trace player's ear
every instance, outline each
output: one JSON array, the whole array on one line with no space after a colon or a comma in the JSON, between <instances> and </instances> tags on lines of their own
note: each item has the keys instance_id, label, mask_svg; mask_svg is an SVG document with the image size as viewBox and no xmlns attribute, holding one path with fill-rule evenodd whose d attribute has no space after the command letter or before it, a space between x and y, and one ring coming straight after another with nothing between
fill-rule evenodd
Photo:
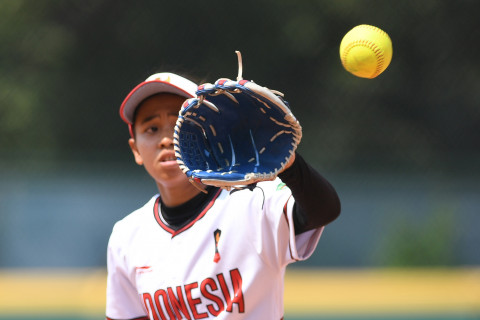
<instances>
[{"instance_id":1,"label":"player's ear","mask_svg":"<svg viewBox=\"0 0 480 320\"><path fill-rule=\"evenodd\" d=\"M130 138L128 141L130 147L134 156L135 160L135 162L139 165L143 165L143 159L140 154L136 145L135 139L134 138Z\"/></svg>"}]
</instances>

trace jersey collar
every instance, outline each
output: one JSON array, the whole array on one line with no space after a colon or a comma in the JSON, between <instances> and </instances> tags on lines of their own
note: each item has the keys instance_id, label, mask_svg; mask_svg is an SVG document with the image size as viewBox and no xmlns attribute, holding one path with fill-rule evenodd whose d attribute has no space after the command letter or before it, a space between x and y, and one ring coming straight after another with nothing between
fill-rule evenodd
<instances>
[{"instance_id":1,"label":"jersey collar","mask_svg":"<svg viewBox=\"0 0 480 320\"><path fill-rule=\"evenodd\" d=\"M193 226L196 222L205 216L205 215L212 206L222 191L222 189L218 189L213 197L192 221L178 230L175 230L165 223L161 216L160 203L160 195L156 200L154 206L154 216L157 222L160 226L162 228L166 231L171 234L172 238Z\"/></svg>"}]
</instances>

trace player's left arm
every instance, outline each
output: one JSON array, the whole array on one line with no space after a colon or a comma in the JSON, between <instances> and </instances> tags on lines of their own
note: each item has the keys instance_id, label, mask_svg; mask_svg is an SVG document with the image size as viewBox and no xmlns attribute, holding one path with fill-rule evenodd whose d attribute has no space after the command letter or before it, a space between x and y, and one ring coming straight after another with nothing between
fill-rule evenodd
<instances>
[{"instance_id":1,"label":"player's left arm","mask_svg":"<svg viewBox=\"0 0 480 320\"><path fill-rule=\"evenodd\" d=\"M295 200L295 204L293 210L293 215L295 234L297 235L310 230L324 226L333 221L339 216L341 208L339 197L333 186L301 157L298 153L295 153L295 157L291 164L282 172L278 176L290 189Z\"/></svg>"}]
</instances>

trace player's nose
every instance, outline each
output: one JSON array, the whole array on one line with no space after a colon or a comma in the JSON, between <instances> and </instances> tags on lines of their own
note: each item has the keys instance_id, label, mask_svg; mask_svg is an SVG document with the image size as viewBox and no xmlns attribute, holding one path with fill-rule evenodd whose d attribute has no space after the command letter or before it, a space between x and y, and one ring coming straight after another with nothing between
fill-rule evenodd
<instances>
[{"instance_id":1,"label":"player's nose","mask_svg":"<svg viewBox=\"0 0 480 320\"><path fill-rule=\"evenodd\" d=\"M172 127L164 127L164 129L162 133L161 138L158 144L158 147L161 148L173 148L173 138L174 128Z\"/></svg>"},{"instance_id":2,"label":"player's nose","mask_svg":"<svg viewBox=\"0 0 480 320\"><path fill-rule=\"evenodd\" d=\"M159 141L158 146L158 147L163 149L164 148L173 148L173 137L165 136Z\"/></svg>"}]
</instances>

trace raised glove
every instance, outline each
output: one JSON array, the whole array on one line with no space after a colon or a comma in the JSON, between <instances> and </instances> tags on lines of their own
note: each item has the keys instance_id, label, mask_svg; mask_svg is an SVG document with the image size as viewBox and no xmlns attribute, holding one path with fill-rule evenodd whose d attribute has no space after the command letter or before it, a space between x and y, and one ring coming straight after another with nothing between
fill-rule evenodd
<instances>
[{"instance_id":1,"label":"raised glove","mask_svg":"<svg viewBox=\"0 0 480 320\"><path fill-rule=\"evenodd\" d=\"M273 180L286 167L302 137L301 126L279 93L246 80L233 81L228 79L220 79L213 84L207 83L198 87L197 98L187 99L179 112L174 135L174 145L177 162L184 173L194 182L226 188L241 187L265 180Z\"/></svg>"}]
</instances>

